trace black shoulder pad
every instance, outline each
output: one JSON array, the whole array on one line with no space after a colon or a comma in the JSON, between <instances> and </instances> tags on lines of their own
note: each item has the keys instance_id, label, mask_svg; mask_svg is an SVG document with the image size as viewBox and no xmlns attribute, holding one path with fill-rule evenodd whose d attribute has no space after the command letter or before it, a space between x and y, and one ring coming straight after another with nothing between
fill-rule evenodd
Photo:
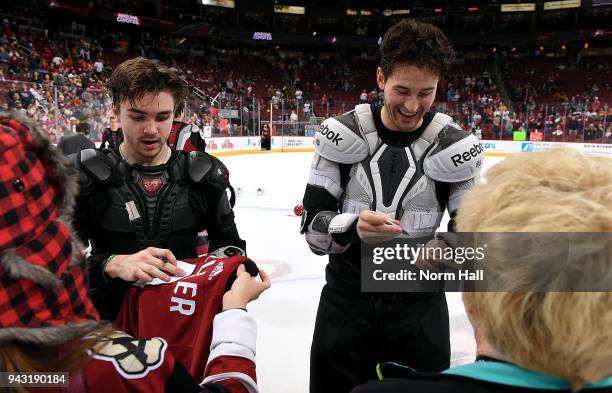
<instances>
[{"instance_id":1,"label":"black shoulder pad","mask_svg":"<svg viewBox=\"0 0 612 393\"><path fill-rule=\"evenodd\" d=\"M438 136L439 146L439 150L442 150L465 138L471 134L464 130L458 125L456 123L450 122L439 132Z\"/></svg>"},{"instance_id":2,"label":"black shoulder pad","mask_svg":"<svg viewBox=\"0 0 612 393\"><path fill-rule=\"evenodd\" d=\"M84 172L91 177L94 181L103 183L108 181L111 179L113 171L113 166L109 159L103 151L96 149L83 149L78 153L76 163L80 171Z\"/></svg>"},{"instance_id":3,"label":"black shoulder pad","mask_svg":"<svg viewBox=\"0 0 612 393\"><path fill-rule=\"evenodd\" d=\"M195 151L189 153L189 164L188 173L190 178L194 183L199 185L206 184L218 190L225 190L229 185L229 172L223 163L215 157L203 152Z\"/></svg>"},{"instance_id":4,"label":"black shoulder pad","mask_svg":"<svg viewBox=\"0 0 612 393\"><path fill-rule=\"evenodd\" d=\"M194 183L199 184L203 183L207 175L213 168L213 163L210 155L206 154L197 151L193 151L189 153L188 167L188 171L189 177Z\"/></svg>"},{"instance_id":5,"label":"black shoulder pad","mask_svg":"<svg viewBox=\"0 0 612 393\"><path fill-rule=\"evenodd\" d=\"M79 163L80 157L80 152L76 152L66 156L67 160L72 164L75 169L77 169L79 190L78 196L81 197L90 193L95 189L95 183L93 179L81 168Z\"/></svg>"}]
</instances>

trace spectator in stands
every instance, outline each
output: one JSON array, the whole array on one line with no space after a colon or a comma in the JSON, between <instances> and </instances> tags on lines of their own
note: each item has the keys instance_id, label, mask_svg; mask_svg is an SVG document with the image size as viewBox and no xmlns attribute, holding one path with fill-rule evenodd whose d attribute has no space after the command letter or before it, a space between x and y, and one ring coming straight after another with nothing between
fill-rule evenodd
<instances>
[{"instance_id":1,"label":"spectator in stands","mask_svg":"<svg viewBox=\"0 0 612 393\"><path fill-rule=\"evenodd\" d=\"M363 89L359 97L359 103L362 104L369 102L368 101L368 94L366 90L367 89Z\"/></svg>"},{"instance_id":2,"label":"spectator in stands","mask_svg":"<svg viewBox=\"0 0 612 393\"><path fill-rule=\"evenodd\" d=\"M81 122L76 125L76 132L73 134L62 136L57 147L66 156L77 153L83 149L95 149L95 144L89 139L90 129L90 125L85 122Z\"/></svg>"},{"instance_id":3,"label":"spectator in stands","mask_svg":"<svg viewBox=\"0 0 612 393\"><path fill-rule=\"evenodd\" d=\"M21 102L22 101L16 101L14 105L14 109L17 111L21 112L25 114L27 112L26 108L24 108Z\"/></svg>"},{"instance_id":4,"label":"spectator in stands","mask_svg":"<svg viewBox=\"0 0 612 393\"><path fill-rule=\"evenodd\" d=\"M603 143L605 142L603 125L599 120L596 125L596 130L595 134L594 141L598 142Z\"/></svg>"},{"instance_id":5,"label":"spectator in stands","mask_svg":"<svg viewBox=\"0 0 612 393\"><path fill-rule=\"evenodd\" d=\"M293 130L295 131L297 126L298 118L297 112L295 110L291 110L291 113L289 118L292 129Z\"/></svg>"},{"instance_id":6,"label":"spectator in stands","mask_svg":"<svg viewBox=\"0 0 612 393\"><path fill-rule=\"evenodd\" d=\"M22 83L21 85L21 89L19 92L21 102L24 108L28 108L32 103L33 102L33 98L31 92L30 93L30 88L27 83Z\"/></svg>"},{"instance_id":7,"label":"spectator in stands","mask_svg":"<svg viewBox=\"0 0 612 393\"><path fill-rule=\"evenodd\" d=\"M495 139L500 139L502 138L501 125L502 115L500 110L496 109L493 115L493 128L492 128Z\"/></svg>"},{"instance_id":8,"label":"spectator in stands","mask_svg":"<svg viewBox=\"0 0 612 393\"><path fill-rule=\"evenodd\" d=\"M587 126L584 131L584 138L582 138L586 141L592 141L597 139L601 139L601 137L598 133L598 129L597 128L593 122L590 122Z\"/></svg>"},{"instance_id":9,"label":"spectator in stands","mask_svg":"<svg viewBox=\"0 0 612 393\"><path fill-rule=\"evenodd\" d=\"M554 131L552 133L553 137L553 141L562 141L565 139L564 136L564 132L560 124L557 124Z\"/></svg>"},{"instance_id":10,"label":"spectator in stands","mask_svg":"<svg viewBox=\"0 0 612 393\"><path fill-rule=\"evenodd\" d=\"M9 62L10 58L9 55L4 46L0 46L0 69L5 75L8 71L9 67Z\"/></svg>"},{"instance_id":11,"label":"spectator in stands","mask_svg":"<svg viewBox=\"0 0 612 393\"><path fill-rule=\"evenodd\" d=\"M103 59L100 57L99 57L94 64L94 68L96 73L98 74L102 74L104 71L104 66Z\"/></svg>"},{"instance_id":12,"label":"spectator in stands","mask_svg":"<svg viewBox=\"0 0 612 393\"><path fill-rule=\"evenodd\" d=\"M311 106L310 102L305 102L303 107L304 119L305 121L309 121L312 114L311 111Z\"/></svg>"},{"instance_id":13,"label":"spectator in stands","mask_svg":"<svg viewBox=\"0 0 612 393\"><path fill-rule=\"evenodd\" d=\"M576 114L572 114L569 120L567 125L569 133L569 138L572 142L576 139L579 127L579 122L577 118Z\"/></svg>"},{"instance_id":14,"label":"spectator in stands","mask_svg":"<svg viewBox=\"0 0 612 393\"><path fill-rule=\"evenodd\" d=\"M65 134L71 134L76 133L76 127L79 122L77 118L73 116L71 117L70 117L68 126L66 131Z\"/></svg>"},{"instance_id":15,"label":"spectator in stands","mask_svg":"<svg viewBox=\"0 0 612 393\"><path fill-rule=\"evenodd\" d=\"M582 251L566 256L567 260L551 261L549 254L540 259L542 244L532 241L532 258L514 264L516 254L510 246L496 252L496 260L513 261L499 268L506 283L522 283L521 288L528 288L519 292L464 292L463 299L477 341L477 362L452 368L440 373L422 373L409 369L383 365L379 374L380 382L371 382L357 389L352 393L403 392L508 393L548 391L569 392L612 392L612 335L609 328L612 318L612 292L543 292L537 289L561 280L585 283L585 287L609 291L612 280L612 243L609 236L597 238L595 247L582 244L572 246ZM511 156L487 171L483 182L467 194L457 217L457 227L460 232L578 232L583 233L612 232L612 192L601 192L609 189L612 182L612 158L584 155L572 149L557 149L533 154Z\"/></svg>"}]
</instances>

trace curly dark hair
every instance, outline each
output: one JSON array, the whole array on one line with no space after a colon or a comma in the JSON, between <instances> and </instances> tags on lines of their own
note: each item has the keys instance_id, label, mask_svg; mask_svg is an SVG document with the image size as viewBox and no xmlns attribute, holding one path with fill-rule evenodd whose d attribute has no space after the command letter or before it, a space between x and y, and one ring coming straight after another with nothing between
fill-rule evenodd
<instances>
[{"instance_id":1,"label":"curly dark hair","mask_svg":"<svg viewBox=\"0 0 612 393\"><path fill-rule=\"evenodd\" d=\"M126 61L117 66L106 83L106 87L111 91L114 106L118 107L122 101L127 100L132 103L136 100L143 98L146 94L167 91L174 97L174 115L177 116L182 113L185 99L188 93L187 83L172 70L158 61L142 57L138 57Z\"/></svg>"},{"instance_id":2,"label":"curly dark hair","mask_svg":"<svg viewBox=\"0 0 612 393\"><path fill-rule=\"evenodd\" d=\"M390 28L385 34L380 45L380 55L381 61L380 66L386 78L391 75L396 65L411 65L421 68L427 68L436 71L439 76L444 76L447 72L455 58L455 53L448 40L441 30L433 25L409 19L405 19Z\"/></svg>"}]
</instances>

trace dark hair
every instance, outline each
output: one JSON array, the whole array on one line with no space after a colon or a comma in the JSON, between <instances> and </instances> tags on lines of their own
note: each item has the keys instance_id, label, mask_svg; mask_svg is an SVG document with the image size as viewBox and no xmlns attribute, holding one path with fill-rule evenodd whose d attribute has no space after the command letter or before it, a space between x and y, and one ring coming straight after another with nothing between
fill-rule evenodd
<instances>
[{"instance_id":1,"label":"dark hair","mask_svg":"<svg viewBox=\"0 0 612 393\"><path fill-rule=\"evenodd\" d=\"M405 19L390 28L385 34L380 45L381 68L385 77L388 78L396 65L411 65L421 68L427 68L437 72L439 76L445 75L455 58L455 54L447 38L440 29L430 24L409 19Z\"/></svg>"},{"instance_id":2,"label":"dark hair","mask_svg":"<svg viewBox=\"0 0 612 393\"><path fill-rule=\"evenodd\" d=\"M174 99L174 114L177 115L183 112L184 100L188 93L186 82L182 79L172 70L158 61L149 59L142 57L138 57L126 61L117 66L111 75L106 85L111 92L114 104L118 107L122 101L127 100L132 103L150 93L158 93L164 91L169 91Z\"/></svg>"},{"instance_id":3,"label":"dark hair","mask_svg":"<svg viewBox=\"0 0 612 393\"><path fill-rule=\"evenodd\" d=\"M76 132L86 134L84 135L88 135L90 132L90 124L85 122L81 122L83 123L78 123L75 128L76 128Z\"/></svg>"}]
</instances>

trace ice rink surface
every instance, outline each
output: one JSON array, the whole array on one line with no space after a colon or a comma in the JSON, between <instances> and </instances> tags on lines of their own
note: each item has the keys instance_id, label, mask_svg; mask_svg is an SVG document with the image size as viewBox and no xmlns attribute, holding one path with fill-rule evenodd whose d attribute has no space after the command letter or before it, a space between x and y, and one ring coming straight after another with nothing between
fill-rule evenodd
<instances>
[{"instance_id":1,"label":"ice rink surface","mask_svg":"<svg viewBox=\"0 0 612 393\"><path fill-rule=\"evenodd\" d=\"M257 363L258 384L262 393L308 393L309 365L309 353L320 291L324 284L324 273L327 257L313 255L299 231L300 219L293 214L293 207L301 201L307 180L313 153L264 153L246 155L219 157L230 170L230 179L233 186L240 191L235 208L236 220L241 237L246 240L249 257L270 274L273 286L249 306L249 311L256 319L258 324ZM471 327L467 319L459 293L447 293L450 317L451 333L452 364L456 365L472 361L475 354L475 344ZM484 171L504 158L485 157ZM447 214L440 228L446 228Z\"/></svg>"}]
</instances>

